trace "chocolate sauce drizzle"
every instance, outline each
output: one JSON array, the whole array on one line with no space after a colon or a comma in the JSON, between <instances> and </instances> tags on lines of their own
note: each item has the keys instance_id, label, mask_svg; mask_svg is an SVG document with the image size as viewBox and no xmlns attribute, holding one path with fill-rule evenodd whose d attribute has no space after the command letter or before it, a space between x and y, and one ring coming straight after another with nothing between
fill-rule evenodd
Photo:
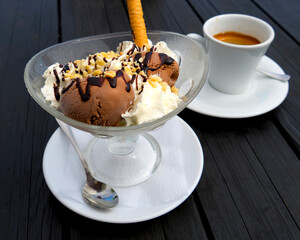
<instances>
[{"instance_id":1,"label":"chocolate sauce drizzle","mask_svg":"<svg viewBox=\"0 0 300 240\"><path fill-rule=\"evenodd\" d=\"M56 100L59 101L60 100L59 85L55 85L55 83L53 83L54 95Z\"/></svg>"},{"instance_id":2,"label":"chocolate sauce drizzle","mask_svg":"<svg viewBox=\"0 0 300 240\"><path fill-rule=\"evenodd\" d=\"M138 76L135 74L133 74L130 82L132 84L136 78Z\"/></svg>"},{"instance_id":3,"label":"chocolate sauce drizzle","mask_svg":"<svg viewBox=\"0 0 300 240\"><path fill-rule=\"evenodd\" d=\"M131 49L127 52L127 55L132 55L133 54L135 50L140 51L139 47L135 44L133 44Z\"/></svg>"},{"instance_id":4,"label":"chocolate sauce drizzle","mask_svg":"<svg viewBox=\"0 0 300 240\"><path fill-rule=\"evenodd\" d=\"M117 88L117 78L122 77L125 83L125 90L130 93L131 88L131 84L138 79L136 74L133 75L130 81L126 81L123 70L117 70L115 78L95 77L88 77L85 92L85 94L80 84L80 78L73 79L71 83L66 86L62 91L62 94L66 93L72 86L75 82L82 100L84 103L90 99L90 86L95 86L102 87L105 80L109 81L111 88ZM159 53L160 63L157 68L151 68L148 66L152 56L155 49L153 46L150 51L146 53L143 61L141 62L138 61L142 56L140 52L136 53L134 56L134 61L139 67L142 70L147 74L147 70L153 71L158 70L163 64L170 65L174 62L174 59L167 55L163 53ZM53 71L56 79L56 84L57 85L53 84L55 98L58 102L60 99L60 94L59 92L60 80L57 72L55 68ZM132 48L128 51L127 55L132 55L135 50L140 51L140 49L137 45L133 44ZM68 64L64 66L60 65L64 68L60 72L66 72L69 68ZM143 78L143 82L147 82L147 76L141 75ZM107 58L103 58L104 61L107 62ZM138 84L135 85L138 91ZM96 62L95 54L93 58ZM143 91L143 87L139 93L139 94ZM92 58L90 55L89 62ZM83 74L80 69L80 74ZM77 69L75 73L78 73ZM141 71L137 71L138 74Z\"/></svg>"},{"instance_id":5,"label":"chocolate sauce drizzle","mask_svg":"<svg viewBox=\"0 0 300 240\"><path fill-rule=\"evenodd\" d=\"M71 88L75 81L71 81L70 84L69 84L62 90L62 94L63 94L69 90Z\"/></svg>"},{"instance_id":6,"label":"chocolate sauce drizzle","mask_svg":"<svg viewBox=\"0 0 300 240\"><path fill-rule=\"evenodd\" d=\"M59 101L60 99L59 87L60 85L60 80L56 69L53 70L53 71L56 81L56 86L54 82L53 84L54 94L56 100Z\"/></svg>"},{"instance_id":7,"label":"chocolate sauce drizzle","mask_svg":"<svg viewBox=\"0 0 300 240\"><path fill-rule=\"evenodd\" d=\"M83 88L81 87L80 80L79 78L73 79L71 83L65 88L62 91L63 94L67 92L75 82L82 100L84 102L88 101L90 98L90 86L93 86L102 87L103 84L106 79L109 83L111 88L116 88L117 86L117 79L121 76L124 81L126 86L125 89L128 92L130 92L131 88L131 81L127 82L124 75L124 72L120 70L119 69L116 73L116 75L114 78L96 77L88 77L87 80L87 84L84 92Z\"/></svg>"},{"instance_id":8,"label":"chocolate sauce drizzle","mask_svg":"<svg viewBox=\"0 0 300 240\"><path fill-rule=\"evenodd\" d=\"M133 84L135 80L136 86L136 90L138 90L138 78L136 74L133 74L130 82L132 84Z\"/></svg>"},{"instance_id":9,"label":"chocolate sauce drizzle","mask_svg":"<svg viewBox=\"0 0 300 240\"><path fill-rule=\"evenodd\" d=\"M64 73L68 70L70 70L69 65L67 64L65 65L64 65L62 70L60 71Z\"/></svg>"},{"instance_id":10,"label":"chocolate sauce drizzle","mask_svg":"<svg viewBox=\"0 0 300 240\"><path fill-rule=\"evenodd\" d=\"M153 71L158 70L161 66L165 64L167 65L171 65L174 61L174 59L169 56L168 55L163 53L159 53L160 63L158 67L156 68L151 68L148 66L151 58L153 54L153 51L148 51L150 52L147 52L143 61L144 62L139 62L138 60L142 57L141 53L137 53L134 58L134 61L138 62L139 64L140 69L144 71L147 75L147 72L148 70Z\"/></svg>"},{"instance_id":11,"label":"chocolate sauce drizzle","mask_svg":"<svg viewBox=\"0 0 300 240\"><path fill-rule=\"evenodd\" d=\"M93 55L93 58L96 65L97 56L95 55Z\"/></svg>"},{"instance_id":12,"label":"chocolate sauce drizzle","mask_svg":"<svg viewBox=\"0 0 300 240\"><path fill-rule=\"evenodd\" d=\"M58 85L60 84L60 80L56 69L54 69L53 72L55 76L57 86Z\"/></svg>"}]
</instances>

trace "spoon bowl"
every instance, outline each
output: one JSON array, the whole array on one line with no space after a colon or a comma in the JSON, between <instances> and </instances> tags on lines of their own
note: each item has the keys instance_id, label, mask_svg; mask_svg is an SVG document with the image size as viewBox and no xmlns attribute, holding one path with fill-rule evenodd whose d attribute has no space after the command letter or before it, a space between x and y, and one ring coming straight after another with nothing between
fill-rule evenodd
<instances>
[{"instance_id":1,"label":"spoon bowl","mask_svg":"<svg viewBox=\"0 0 300 240\"><path fill-rule=\"evenodd\" d=\"M83 186L82 191L82 195L86 202L90 205L96 208L102 208L100 209L107 208L111 208L115 207L118 203L119 201L118 196L114 190L112 188L105 184L101 183L97 181L96 185L100 184L102 188L98 189L94 187L92 187L87 183Z\"/></svg>"}]
</instances>

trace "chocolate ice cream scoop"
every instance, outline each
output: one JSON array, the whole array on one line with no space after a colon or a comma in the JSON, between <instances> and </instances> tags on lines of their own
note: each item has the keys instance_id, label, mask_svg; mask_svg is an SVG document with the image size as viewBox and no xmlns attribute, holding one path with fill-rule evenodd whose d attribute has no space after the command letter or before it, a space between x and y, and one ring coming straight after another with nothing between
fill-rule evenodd
<instances>
[{"instance_id":1,"label":"chocolate ice cream scoop","mask_svg":"<svg viewBox=\"0 0 300 240\"><path fill-rule=\"evenodd\" d=\"M112 78L104 77L91 77L79 79L80 78L74 79L63 89L61 99L61 110L66 116L79 121L91 124L105 126L116 126L122 119L121 115L132 105L135 95L130 82L130 77L123 71L120 70L116 72L116 76Z\"/></svg>"},{"instance_id":2,"label":"chocolate ice cream scoop","mask_svg":"<svg viewBox=\"0 0 300 240\"><path fill-rule=\"evenodd\" d=\"M140 67L148 76L156 74L160 76L162 80L166 82L171 88L175 84L179 75L179 65L174 59L167 55L163 53L153 52L155 51L150 51L148 52L144 52L138 53L134 56L134 60L138 62L140 66Z\"/></svg>"}]
</instances>

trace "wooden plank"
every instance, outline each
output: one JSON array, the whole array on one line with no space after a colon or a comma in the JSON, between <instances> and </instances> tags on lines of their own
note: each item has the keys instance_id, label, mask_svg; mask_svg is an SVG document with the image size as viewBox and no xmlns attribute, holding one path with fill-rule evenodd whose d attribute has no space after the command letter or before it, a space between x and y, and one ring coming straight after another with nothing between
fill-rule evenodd
<instances>
[{"instance_id":1,"label":"wooden plank","mask_svg":"<svg viewBox=\"0 0 300 240\"><path fill-rule=\"evenodd\" d=\"M117 225L115 232L111 233L111 225L86 219L70 211L55 200L46 187L41 172L41 158L47 140L56 126L54 119L42 110L30 98L24 88L16 89L16 97L6 104L10 93L6 90L15 87L14 79L22 85L23 67L11 73L0 65L0 72L4 79L0 96L0 105L1 113L11 112L11 108L16 109L16 113L1 116L0 121L2 128L0 134L0 157L10 161L0 161L0 167L6 174L0 177L0 206L1 214L0 223L2 236L7 238L21 238L84 239L113 238L112 234L117 239L124 238L137 239L158 239L182 237L205 237L201 220L206 217L215 237L220 239L233 238L244 239L265 237L292 238L299 239L298 219L299 213L297 182L298 184L296 157L272 123L268 122L269 115L245 121L225 121L205 117L187 110L181 115L193 125L204 146L205 156L205 170L203 178L197 190L200 202L207 216L199 215L193 197L189 198L184 204L174 211L160 218L142 223L129 225ZM8 36L0 41L0 54L5 56L7 67L17 62L24 65L31 56L42 47L57 41L57 18L55 2L45 2L15 1L5 2L7 13L0 16L1 20L6 20L13 30ZM113 0L113 4L121 7L113 14L107 14L115 9L108 10L111 5L104 1L96 5L91 1L80 2L62 1L63 8L61 12L63 21L62 30L62 40L89 35L109 32L129 26L124 6ZM162 2L165 9L161 10L151 0L144 4L150 6L152 11L157 11L149 27L156 30L159 26L163 30L176 29L180 32L200 31L198 27L202 25L198 20L193 27L193 21L203 15L193 13L189 4L168 1ZM100 17L87 16L93 8ZM113 17L120 10L120 19L116 21ZM40 9L47 9L48 13L42 17ZM288 176L282 184L278 176ZM147 18L151 19L151 11L145 10ZM86 26L92 19L98 25ZM285 60L284 52L280 51L279 57ZM204 13L214 12L214 6ZM103 23L103 28L99 28L99 18ZM284 115L287 121L293 120L290 116ZM99 236L99 228L104 230L103 235ZM16 193L11 190L14 186L18 186ZM295 108L297 112L297 101L293 98ZM286 108L291 113L290 102ZM243 173L239 172L240 166L244 169ZM186 9L178 13L178 8ZM191 14L191 22L186 14ZM16 144L16 139L20 139L20 144ZM289 64L291 70L296 66ZM298 127L296 118L294 128ZM219 129L209 128L213 127L219 125ZM297 96L297 89L292 96ZM28 35L29 42L24 41ZM292 167L292 172L286 173ZM257 201L257 206L251 206ZM264 144L271 145L263 148ZM273 162L279 158L280 162ZM25 43L28 48L24 48ZM20 204L19 199L23 200Z\"/></svg>"},{"instance_id":2,"label":"wooden plank","mask_svg":"<svg viewBox=\"0 0 300 240\"><path fill-rule=\"evenodd\" d=\"M64 1L61 1L61 21L62 41L70 40L71 39L93 35L101 34L111 32L108 24L107 17L104 7L104 1L99 1L97 4L96 1L73 1L68 0Z\"/></svg>"},{"instance_id":3,"label":"wooden plank","mask_svg":"<svg viewBox=\"0 0 300 240\"><path fill-rule=\"evenodd\" d=\"M280 127L288 139L289 142L298 155L300 151L300 122L299 118L300 100L299 98L300 90L299 82L295 80L299 77L300 73L298 66L300 65L300 60L299 58L300 50L297 43L296 43L262 11L257 6L250 2L245 0L241 0L238 4L236 1L227 1L225 5L223 1L213 0L209 2L212 5L211 10L216 9L215 14L207 15L207 9L201 8L197 1L190 0L191 4L198 14L204 16L205 21L208 18L221 13L231 13L233 12L247 14L255 16L265 20L272 25L276 33L276 37L267 54L269 56L273 59L287 72L292 75L288 97L282 105L274 111L276 115L276 119L274 120L279 122ZM209 6L208 2L206 6Z\"/></svg>"},{"instance_id":4,"label":"wooden plank","mask_svg":"<svg viewBox=\"0 0 300 240\"><path fill-rule=\"evenodd\" d=\"M207 239L204 230L197 224L200 220L194 203L192 198L190 198L175 210L161 217L151 220L139 223L129 224L122 224L114 225L113 238L114 239L185 239L183 238L192 239ZM112 235L111 224L103 223L84 218L69 210L64 208L61 213L64 219L68 219L65 229L71 229L66 235L71 239L96 239L100 238L98 229L101 229L101 239L111 239Z\"/></svg>"},{"instance_id":5,"label":"wooden plank","mask_svg":"<svg viewBox=\"0 0 300 240\"><path fill-rule=\"evenodd\" d=\"M231 195L221 173L216 164L213 164L213 157L211 161L210 159L207 150L204 150L205 158L205 166L202 180L199 185L200 186L204 183L204 187L199 187L197 189L201 203L208 218L208 222L215 238L220 239L231 239L235 238L242 239L249 239L250 236L246 227L244 221L239 212L239 210L234 201L234 199ZM180 1L179 6L172 2L169 6L174 15L176 15L178 21L182 27L187 26L185 33L192 32L199 32L199 29L203 27L201 23L194 18L193 24L186 22L187 16L194 15L190 13L191 9L182 7L184 6ZM186 115L186 110L181 115L185 119L194 119L199 122L199 115ZM193 126L194 130L200 129L196 122ZM212 13L214 9L210 8ZM201 15L197 14L200 18ZM201 138L201 135L197 135Z\"/></svg>"},{"instance_id":6,"label":"wooden plank","mask_svg":"<svg viewBox=\"0 0 300 240\"><path fill-rule=\"evenodd\" d=\"M61 2L61 19L62 41L88 36L108 33L112 32L116 32L131 31L130 26L128 18L125 10L122 1L115 0L105 1L95 1L65 0Z\"/></svg>"},{"instance_id":7,"label":"wooden plank","mask_svg":"<svg viewBox=\"0 0 300 240\"><path fill-rule=\"evenodd\" d=\"M170 31L181 32L180 28L178 24L174 24L175 19L167 4L163 1L158 2L156 1L142 1L142 5L144 14L145 23L148 30L157 30Z\"/></svg>"},{"instance_id":8,"label":"wooden plank","mask_svg":"<svg viewBox=\"0 0 300 240\"><path fill-rule=\"evenodd\" d=\"M202 239L204 240L210 238L207 235L205 227L202 227L203 223L200 216L194 199L192 195L188 199L175 210L165 215L160 219L163 226L164 232L167 239L179 239L177 240L186 239Z\"/></svg>"},{"instance_id":9,"label":"wooden plank","mask_svg":"<svg viewBox=\"0 0 300 240\"><path fill-rule=\"evenodd\" d=\"M282 202L281 198L276 192L272 182L268 178L256 156L244 137L239 135L239 133L222 133L218 132L218 139L214 138L216 133L211 133L205 134L205 138L210 142L211 150L219 168L222 169L222 175L236 204L239 211L248 231L252 238L256 239L274 238L282 239L291 238L297 239L300 235L297 226L290 215L289 211Z\"/></svg>"},{"instance_id":10,"label":"wooden plank","mask_svg":"<svg viewBox=\"0 0 300 240\"><path fill-rule=\"evenodd\" d=\"M299 160L291 150L272 123L268 119L266 115L261 117L241 120L228 120L199 116L190 111L185 111L184 115L188 115L188 123L195 129L202 128L196 132L204 146L205 162L204 175L197 189L198 194L216 239L232 239L235 234L239 234L238 239L248 237L242 230L244 225L248 234L255 239L265 238L296 239L300 237L298 221L299 217L299 200L300 194L298 184L300 179L299 172ZM252 136L248 136L250 132L254 132ZM281 189L289 185L288 189ZM256 139L265 139L260 142ZM205 147L207 143L209 152ZM232 214L227 210L232 209ZM230 208L230 204L234 205Z\"/></svg>"},{"instance_id":11,"label":"wooden plank","mask_svg":"<svg viewBox=\"0 0 300 240\"><path fill-rule=\"evenodd\" d=\"M222 169L219 168L211 149L210 142L204 137L203 130L204 129L210 126L210 121L213 121L213 119L185 109L180 115L181 117L185 119L190 126L194 129L201 142L204 154L204 168L202 177L197 187L197 193L202 207L208 220L206 228L210 228L212 236L209 238L222 239L251 239L248 230L245 225L243 218L241 216L238 208L225 180L222 174ZM219 138L216 134L215 138Z\"/></svg>"},{"instance_id":12,"label":"wooden plank","mask_svg":"<svg viewBox=\"0 0 300 240\"><path fill-rule=\"evenodd\" d=\"M206 233L209 238L214 237L222 239L231 239L235 238L242 239L250 239L249 235L234 203L228 192L227 186L225 185L221 175L216 173L214 166L209 169L213 172L213 177L209 178L209 183L213 183L214 188L219 188L221 193L220 198L221 199L228 197L228 201L220 208L215 204L210 209L206 206L205 210L209 211L210 216L213 216L207 220L209 221L205 227ZM202 30L202 25L197 15L193 11L188 4L182 1L165 1L171 11L174 18L174 22L169 19L172 22L179 26L180 32L184 33L195 32L201 33L200 30ZM212 191L210 190L211 185L205 185L210 187L200 191L196 188L199 195L202 193L209 196ZM207 172L208 171L204 170L203 176L200 184L200 186L202 182L207 182L206 179ZM230 225L226 223L230 220L234 220L234 224ZM219 180L216 184L216 176L220 176ZM206 160L208 155L204 149L205 158ZM201 215L202 219L206 218L203 212ZM159 28L159 24L150 27ZM198 115L191 117L197 119L200 117ZM207 169L207 165L205 159L205 168L203 169ZM230 213L226 212L226 209L230 209ZM184 112L181 116L185 116ZM197 130L197 126L193 129ZM210 204L209 200L206 204ZM212 197L207 199L212 200ZM147 18L147 11L145 14ZM209 214L205 211L206 215ZM188 116L187 119L191 119Z\"/></svg>"},{"instance_id":13,"label":"wooden plank","mask_svg":"<svg viewBox=\"0 0 300 240\"><path fill-rule=\"evenodd\" d=\"M298 42L299 45L300 41L300 33L299 29L300 21L299 12L300 14L300 5L299 1L291 0L282 1L278 0L271 0L267 1L259 0L253 0L258 6L272 18L274 22L278 25Z\"/></svg>"},{"instance_id":14,"label":"wooden plank","mask_svg":"<svg viewBox=\"0 0 300 240\"><path fill-rule=\"evenodd\" d=\"M147 221L138 223L128 224L113 224L100 222L85 218L71 211L65 207L60 204L60 220L62 223L64 228L63 235L63 239L159 239L157 240L164 239L164 235L163 231L161 227L161 222L157 219Z\"/></svg>"},{"instance_id":15,"label":"wooden plank","mask_svg":"<svg viewBox=\"0 0 300 240\"><path fill-rule=\"evenodd\" d=\"M191 125L196 132L201 142L203 149L205 158L203 175L197 187L197 193L204 211L207 217L208 224L215 239L251 239L248 231L233 198L228 188L227 184L222 175L222 170L217 165L208 143L197 125ZM191 113L199 122L199 117L195 116L195 113Z\"/></svg>"},{"instance_id":16,"label":"wooden plank","mask_svg":"<svg viewBox=\"0 0 300 240\"><path fill-rule=\"evenodd\" d=\"M174 20L172 21L179 25L179 26L181 30L180 32L185 34L193 32L200 32L198 31L202 29L202 24L199 18L187 2L183 1L171 1L165 0L166 3L170 9L172 13Z\"/></svg>"},{"instance_id":17,"label":"wooden plank","mask_svg":"<svg viewBox=\"0 0 300 240\"><path fill-rule=\"evenodd\" d=\"M42 238L44 236L49 236L51 232L54 239L59 239L60 228L53 223L52 230L47 222L51 220L53 213L53 209L49 208L47 200L50 194L43 178L41 169L42 161L42 154L47 140L54 128L53 124L54 120L44 111L34 103L25 88L23 77L25 65L30 58L40 50L57 42L57 12L56 2L49 2L11 0L13 1L1 1L0 16L1 28L5 33L0 39L1 59L0 70L2 87L0 91L1 128L0 135L0 154L1 158L0 165L1 172L0 177L0 202L1 216L0 220L1 238L6 239Z\"/></svg>"},{"instance_id":18,"label":"wooden plank","mask_svg":"<svg viewBox=\"0 0 300 240\"><path fill-rule=\"evenodd\" d=\"M232 0L228 1L224 5L224 1L216 0L210 0L215 9L220 9L219 13L230 13L234 12L252 15L262 19L270 23L274 29L276 34L275 39L267 53L271 58L275 61L288 73L292 76L290 83L289 94L287 98L278 111L275 112L277 118L280 123L281 127L286 133L297 152L300 153L300 98L298 97L300 94L300 84L297 80L300 74L299 65L300 67L300 58L298 57L300 53L299 45L292 39L271 19L259 8L248 0L240 0L239 3ZM202 14L205 10L201 8L197 8L198 14Z\"/></svg>"},{"instance_id":19,"label":"wooden plank","mask_svg":"<svg viewBox=\"0 0 300 240\"><path fill-rule=\"evenodd\" d=\"M45 182L42 170L42 164L43 152L48 140L53 132L58 127L53 117L49 118L48 114L35 104L31 104L33 107L28 110L28 120L31 125L25 133L27 137L32 135L33 137L27 138L28 142L27 144L24 143L25 147L28 147L32 153L27 157L32 159L30 168L25 171L30 171L30 177L29 182L30 186L28 190L30 197L26 222L28 223L27 232L28 239L34 239L38 237L40 239L52 237L54 239L62 239L62 225L57 222L57 211L51 202L53 201L53 197ZM38 121L34 119L38 117Z\"/></svg>"},{"instance_id":20,"label":"wooden plank","mask_svg":"<svg viewBox=\"0 0 300 240\"><path fill-rule=\"evenodd\" d=\"M246 137L256 155L275 187L277 192L279 192L281 197L297 225L300 230L300 218L299 214L300 208L300 191L299 187L300 177L300 164L299 159L288 145L284 138L282 136L280 132L275 129L275 126L266 122L260 123L260 128L254 128L247 132Z\"/></svg>"},{"instance_id":21,"label":"wooden plank","mask_svg":"<svg viewBox=\"0 0 300 240\"><path fill-rule=\"evenodd\" d=\"M59 220L64 227L63 234L63 239L159 239L165 239L160 220L156 219L138 223L128 224L112 224L100 222L85 218L71 211L59 203L58 204Z\"/></svg>"},{"instance_id":22,"label":"wooden plank","mask_svg":"<svg viewBox=\"0 0 300 240\"><path fill-rule=\"evenodd\" d=\"M0 2L0 19L3 21L0 21L0 26L4 34L1 34L0 43L0 70L1 76L3 73L8 65L7 60L11 47L11 41L13 33L13 27L14 29L16 15L15 12L18 5L18 1L14 0L16 1L4 1Z\"/></svg>"},{"instance_id":23,"label":"wooden plank","mask_svg":"<svg viewBox=\"0 0 300 240\"><path fill-rule=\"evenodd\" d=\"M268 53L274 48L280 53L285 53L281 54L281 58L285 59L285 61L296 67L300 65L300 61L298 57L300 51L297 43L292 40L275 22L260 9L254 4L248 0L240 0L237 4L237 2L233 0L229 0L225 3L221 0L209 0L209 3L205 3L208 8L211 4L210 11L208 12L206 8L202 8L200 4L195 0L189 0L189 1L197 13L202 16L205 21L214 16L219 14L234 13L238 13L251 15L262 19L269 23L274 29L276 35ZM213 9L216 11L213 14ZM207 13L211 13L208 15ZM204 1L207 2L208 0Z\"/></svg>"}]
</instances>

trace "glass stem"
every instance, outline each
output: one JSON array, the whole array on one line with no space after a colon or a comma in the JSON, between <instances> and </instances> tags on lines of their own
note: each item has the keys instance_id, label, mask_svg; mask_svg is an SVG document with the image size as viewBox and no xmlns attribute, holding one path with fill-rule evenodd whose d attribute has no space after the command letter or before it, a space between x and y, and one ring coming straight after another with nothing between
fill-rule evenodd
<instances>
[{"instance_id":1,"label":"glass stem","mask_svg":"<svg viewBox=\"0 0 300 240\"><path fill-rule=\"evenodd\" d=\"M118 136L112 137L107 139L108 148L111 153L117 155L127 155L133 152L135 148L136 143L138 139L138 135L134 135L132 136Z\"/></svg>"}]
</instances>

